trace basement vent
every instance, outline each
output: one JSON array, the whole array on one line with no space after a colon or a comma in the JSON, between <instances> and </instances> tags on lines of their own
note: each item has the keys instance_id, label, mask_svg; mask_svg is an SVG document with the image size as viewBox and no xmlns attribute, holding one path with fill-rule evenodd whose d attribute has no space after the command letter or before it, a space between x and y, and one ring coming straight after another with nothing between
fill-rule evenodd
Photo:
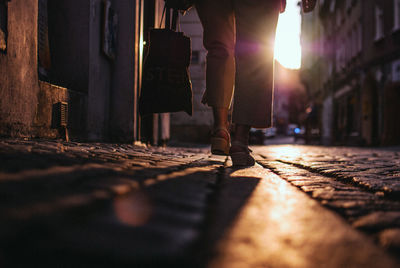
<instances>
[{"instance_id":1,"label":"basement vent","mask_svg":"<svg viewBox=\"0 0 400 268\"><path fill-rule=\"evenodd\" d=\"M54 104L53 105L53 117L52 124L53 128L66 128L68 123L68 103L64 102L59 102Z\"/></svg>"}]
</instances>

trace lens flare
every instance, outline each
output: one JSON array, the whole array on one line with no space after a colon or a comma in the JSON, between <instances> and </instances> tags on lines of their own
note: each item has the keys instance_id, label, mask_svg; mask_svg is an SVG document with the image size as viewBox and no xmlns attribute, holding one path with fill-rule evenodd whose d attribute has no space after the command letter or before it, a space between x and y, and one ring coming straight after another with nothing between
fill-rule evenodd
<instances>
[{"instance_id":1,"label":"lens flare","mask_svg":"<svg viewBox=\"0 0 400 268\"><path fill-rule=\"evenodd\" d=\"M301 46L300 41L301 23L300 10L297 4L298 0L287 0L287 7L284 13L280 14L278 23L277 27L275 43L275 59L281 63L285 67L291 69L299 69L301 66Z\"/></svg>"}]
</instances>

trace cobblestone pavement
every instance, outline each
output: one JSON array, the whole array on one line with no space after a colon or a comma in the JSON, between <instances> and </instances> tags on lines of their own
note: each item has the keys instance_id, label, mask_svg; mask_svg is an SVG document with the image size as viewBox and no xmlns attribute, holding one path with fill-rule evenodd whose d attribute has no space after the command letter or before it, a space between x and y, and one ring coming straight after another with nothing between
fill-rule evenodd
<instances>
[{"instance_id":1,"label":"cobblestone pavement","mask_svg":"<svg viewBox=\"0 0 400 268\"><path fill-rule=\"evenodd\" d=\"M0 262L11 267L28 262L52 265L56 263L63 263L69 266L89 264L93 265L119 263L124 264L150 265L152 261L151 255L164 264L189 261L184 259L193 246L193 242L200 235L208 207L208 201L218 180L215 174L223 161L212 159L200 149L175 149L151 148L129 145L65 143L60 141L2 140L0 144L0 226ZM212 175L204 176L205 172ZM82 262L81 255L85 256Z\"/></svg>"},{"instance_id":2,"label":"cobblestone pavement","mask_svg":"<svg viewBox=\"0 0 400 268\"><path fill-rule=\"evenodd\" d=\"M100 267L123 266L144 267L310 267L398 267L396 260L400 242L400 222L399 185L396 180L400 157L397 150L390 151L300 146L269 146L253 147L260 165L251 168L238 170L230 168L230 162L223 157L211 156L207 147L189 148L163 148L121 144L63 142L51 140L30 140L0 139L0 267L44 267ZM309 194L304 196L296 187ZM350 224L342 221L341 217L345 218Z\"/></svg>"},{"instance_id":3,"label":"cobblestone pavement","mask_svg":"<svg viewBox=\"0 0 400 268\"><path fill-rule=\"evenodd\" d=\"M325 206L337 212L350 222L352 226L372 236L377 243L397 256L400 256L400 148L365 149L359 148L310 146L298 145L280 145L254 148L258 155L259 163L302 190Z\"/></svg>"}]
</instances>

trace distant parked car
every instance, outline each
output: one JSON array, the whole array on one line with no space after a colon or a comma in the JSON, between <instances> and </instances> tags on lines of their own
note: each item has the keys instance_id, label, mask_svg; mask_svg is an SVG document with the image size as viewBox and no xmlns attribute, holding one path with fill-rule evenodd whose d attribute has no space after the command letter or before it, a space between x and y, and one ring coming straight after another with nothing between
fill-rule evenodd
<instances>
[{"instance_id":1,"label":"distant parked car","mask_svg":"<svg viewBox=\"0 0 400 268\"><path fill-rule=\"evenodd\" d=\"M274 127L270 127L272 128L263 129L259 129L251 128L250 131L249 142L252 144L263 144L265 139L272 138L276 136L277 129Z\"/></svg>"},{"instance_id":2,"label":"distant parked car","mask_svg":"<svg viewBox=\"0 0 400 268\"><path fill-rule=\"evenodd\" d=\"M296 127L294 130L294 134L295 140L299 139L300 138L304 138L305 136L305 127L301 126L302 127Z\"/></svg>"},{"instance_id":3,"label":"distant parked car","mask_svg":"<svg viewBox=\"0 0 400 268\"><path fill-rule=\"evenodd\" d=\"M260 129L251 128L250 130L249 139L249 143L252 144L263 144L265 137L265 133Z\"/></svg>"},{"instance_id":4,"label":"distant parked car","mask_svg":"<svg viewBox=\"0 0 400 268\"><path fill-rule=\"evenodd\" d=\"M277 132L277 128L275 127L270 127L272 128L267 128L265 131L265 136L268 140L268 138L273 138L275 137Z\"/></svg>"},{"instance_id":5,"label":"distant parked car","mask_svg":"<svg viewBox=\"0 0 400 268\"><path fill-rule=\"evenodd\" d=\"M285 133L289 136L294 136L295 134L295 129L299 127L298 126L297 124L288 124L287 129L287 133Z\"/></svg>"}]
</instances>

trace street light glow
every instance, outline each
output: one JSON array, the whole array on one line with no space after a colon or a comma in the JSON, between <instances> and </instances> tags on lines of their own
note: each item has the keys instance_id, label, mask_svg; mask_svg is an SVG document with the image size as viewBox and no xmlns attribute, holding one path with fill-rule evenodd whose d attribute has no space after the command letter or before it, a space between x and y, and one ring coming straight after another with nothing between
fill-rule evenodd
<instances>
[{"instance_id":1,"label":"street light glow","mask_svg":"<svg viewBox=\"0 0 400 268\"><path fill-rule=\"evenodd\" d=\"M297 4L298 0L287 0L287 4L286 11L279 16L276 35L275 46L275 59L279 61L284 67L291 69L299 69L301 66L301 48L300 41L301 23L301 19L299 10L299 6Z\"/></svg>"}]
</instances>

